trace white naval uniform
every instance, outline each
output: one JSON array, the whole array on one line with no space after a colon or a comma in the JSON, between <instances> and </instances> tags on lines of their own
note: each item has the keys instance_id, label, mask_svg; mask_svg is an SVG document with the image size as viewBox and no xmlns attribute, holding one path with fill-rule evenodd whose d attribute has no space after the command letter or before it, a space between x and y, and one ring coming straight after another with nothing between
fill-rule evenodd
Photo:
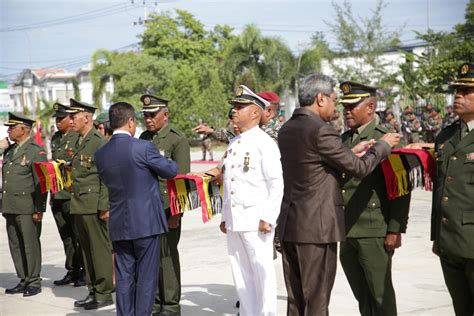
<instances>
[{"instance_id":1,"label":"white naval uniform","mask_svg":"<svg viewBox=\"0 0 474 316\"><path fill-rule=\"evenodd\" d=\"M273 245L274 229L280 210L283 193L283 180L279 149L274 140L257 126L231 139L224 160L224 195L222 213L222 221L226 222L228 251L233 272L234 280L240 302L240 316L276 315L276 309L277 299L275 270L273 260ZM265 234L258 231L260 220L271 223L273 232Z\"/></svg>"}]
</instances>

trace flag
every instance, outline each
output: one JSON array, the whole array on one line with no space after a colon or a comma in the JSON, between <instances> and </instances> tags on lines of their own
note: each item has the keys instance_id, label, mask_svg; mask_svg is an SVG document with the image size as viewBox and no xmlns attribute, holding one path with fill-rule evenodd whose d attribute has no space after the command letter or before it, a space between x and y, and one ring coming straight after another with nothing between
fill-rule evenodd
<instances>
[{"instance_id":1,"label":"flag","mask_svg":"<svg viewBox=\"0 0 474 316\"><path fill-rule=\"evenodd\" d=\"M36 128L35 141L38 145L43 146L44 146L44 143L41 134L41 126L40 121L38 118L36 121Z\"/></svg>"}]
</instances>

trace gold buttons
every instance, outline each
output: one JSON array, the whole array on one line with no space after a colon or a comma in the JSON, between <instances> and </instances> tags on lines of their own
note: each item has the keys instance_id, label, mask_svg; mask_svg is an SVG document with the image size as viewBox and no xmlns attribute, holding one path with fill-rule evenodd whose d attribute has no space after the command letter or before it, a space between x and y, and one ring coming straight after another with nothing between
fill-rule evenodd
<instances>
[{"instance_id":1,"label":"gold buttons","mask_svg":"<svg viewBox=\"0 0 474 316\"><path fill-rule=\"evenodd\" d=\"M371 206L374 207L376 206L376 203L372 202L374 203L371 203Z\"/></svg>"},{"instance_id":2,"label":"gold buttons","mask_svg":"<svg viewBox=\"0 0 474 316\"><path fill-rule=\"evenodd\" d=\"M343 189L342 192L343 194L346 193L346 190Z\"/></svg>"},{"instance_id":3,"label":"gold buttons","mask_svg":"<svg viewBox=\"0 0 474 316\"><path fill-rule=\"evenodd\" d=\"M447 224L449 221L447 218L443 217L442 217L441 221L443 224Z\"/></svg>"},{"instance_id":4,"label":"gold buttons","mask_svg":"<svg viewBox=\"0 0 474 316\"><path fill-rule=\"evenodd\" d=\"M346 174L344 173L342 173L341 177L344 179L346 176Z\"/></svg>"},{"instance_id":5,"label":"gold buttons","mask_svg":"<svg viewBox=\"0 0 474 316\"><path fill-rule=\"evenodd\" d=\"M167 193L167 190L162 191L165 193Z\"/></svg>"},{"instance_id":6,"label":"gold buttons","mask_svg":"<svg viewBox=\"0 0 474 316\"><path fill-rule=\"evenodd\" d=\"M453 177L449 176L445 179L449 182L451 182L453 179Z\"/></svg>"},{"instance_id":7,"label":"gold buttons","mask_svg":"<svg viewBox=\"0 0 474 316\"><path fill-rule=\"evenodd\" d=\"M454 161L458 159L457 158L456 156L452 156L450 159Z\"/></svg>"},{"instance_id":8,"label":"gold buttons","mask_svg":"<svg viewBox=\"0 0 474 316\"><path fill-rule=\"evenodd\" d=\"M72 191L71 195L74 196L74 193Z\"/></svg>"},{"instance_id":9,"label":"gold buttons","mask_svg":"<svg viewBox=\"0 0 474 316\"><path fill-rule=\"evenodd\" d=\"M442 198L443 202L446 202L450 199L446 196L445 196Z\"/></svg>"}]
</instances>

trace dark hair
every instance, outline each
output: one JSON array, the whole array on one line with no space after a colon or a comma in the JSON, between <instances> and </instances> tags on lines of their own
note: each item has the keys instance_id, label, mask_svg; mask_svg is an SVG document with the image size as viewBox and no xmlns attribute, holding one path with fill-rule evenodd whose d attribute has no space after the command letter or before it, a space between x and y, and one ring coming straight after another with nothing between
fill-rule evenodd
<instances>
[{"instance_id":1,"label":"dark hair","mask_svg":"<svg viewBox=\"0 0 474 316\"><path fill-rule=\"evenodd\" d=\"M110 127L113 131L125 125L130 118L136 119L135 112L133 106L127 103L123 102L119 102L112 105L109 110L109 117ZM104 126L105 128L105 123Z\"/></svg>"},{"instance_id":2,"label":"dark hair","mask_svg":"<svg viewBox=\"0 0 474 316\"><path fill-rule=\"evenodd\" d=\"M110 121L107 121L103 123L104 128L105 136L109 136L113 135L113 129L111 127Z\"/></svg>"}]
</instances>

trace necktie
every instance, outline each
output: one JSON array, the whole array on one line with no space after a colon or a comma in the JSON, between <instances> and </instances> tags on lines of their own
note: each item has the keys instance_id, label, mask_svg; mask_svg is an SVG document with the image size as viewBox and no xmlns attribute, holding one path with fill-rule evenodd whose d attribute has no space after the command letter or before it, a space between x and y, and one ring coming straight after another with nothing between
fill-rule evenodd
<instances>
[{"instance_id":1,"label":"necktie","mask_svg":"<svg viewBox=\"0 0 474 316\"><path fill-rule=\"evenodd\" d=\"M461 124L460 139L461 139L467 135L469 131L468 130L468 126L463 121Z\"/></svg>"}]
</instances>

